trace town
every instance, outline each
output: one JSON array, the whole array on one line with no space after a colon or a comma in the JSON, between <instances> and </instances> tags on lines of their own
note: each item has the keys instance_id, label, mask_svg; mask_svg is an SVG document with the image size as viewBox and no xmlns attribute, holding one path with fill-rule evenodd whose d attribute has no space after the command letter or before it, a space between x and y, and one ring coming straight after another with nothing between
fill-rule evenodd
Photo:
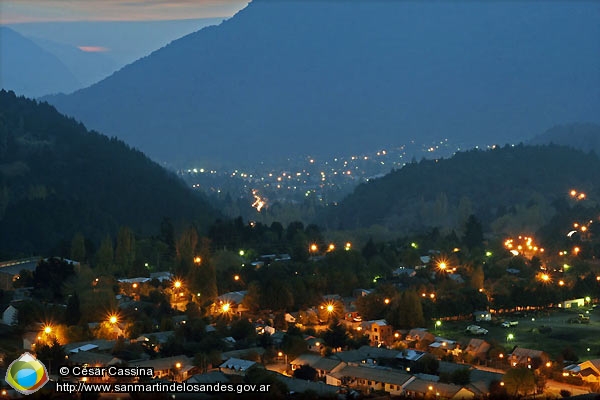
<instances>
[{"instance_id":1,"label":"town","mask_svg":"<svg viewBox=\"0 0 600 400\"><path fill-rule=\"evenodd\" d=\"M598 217L571 223L556 247L546 246L531 235L485 239L478 219L471 215L461 235L436 231L386 243L368 242L359 247L350 241L328 242L318 227L297 222L287 225L236 221L216 223L204 238L192 226L176 238L173 227L163 220L160 237L136 238L128 227L122 227L114 243L109 236L92 255L83 235L75 235L64 258L33 258L0 263L0 282L2 286L2 360L4 368L25 351L33 353L47 367L51 382L70 383L184 382L189 385L238 384L270 385L263 398L383 398L499 398L527 396L567 397L600 390L600 320L596 306L599 302L600 278L595 231ZM145 372L137 375L77 373L72 371L107 371L112 367ZM586 201L586 194L574 189L564 196L574 202ZM193 393L154 393L182 398L195 398ZM11 399L19 394L5 386L1 396ZM58 373L66 365L70 374Z\"/></svg>"}]
</instances>

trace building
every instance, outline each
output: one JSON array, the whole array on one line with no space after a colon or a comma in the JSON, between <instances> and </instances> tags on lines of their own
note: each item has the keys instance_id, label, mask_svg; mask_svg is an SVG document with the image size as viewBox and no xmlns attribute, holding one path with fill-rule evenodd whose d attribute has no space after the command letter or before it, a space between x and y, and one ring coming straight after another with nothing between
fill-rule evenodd
<instances>
[{"instance_id":1,"label":"building","mask_svg":"<svg viewBox=\"0 0 600 400\"><path fill-rule=\"evenodd\" d=\"M1 262L0 265L0 290L12 290L14 282L20 279L20 272L24 270L34 273L37 265L41 258L27 258L29 259L24 259Z\"/></svg>"},{"instance_id":2,"label":"building","mask_svg":"<svg viewBox=\"0 0 600 400\"><path fill-rule=\"evenodd\" d=\"M428 351L437 355L441 357L449 355L458 356L462 353L459 343L455 341L439 337L436 337L434 342L428 345Z\"/></svg>"},{"instance_id":3,"label":"building","mask_svg":"<svg viewBox=\"0 0 600 400\"><path fill-rule=\"evenodd\" d=\"M466 354L474 360L483 360L487 359L487 354L491 347L489 343L482 339L473 338L469 342L463 351L464 354Z\"/></svg>"},{"instance_id":4,"label":"building","mask_svg":"<svg viewBox=\"0 0 600 400\"><path fill-rule=\"evenodd\" d=\"M592 384L600 385L600 359L592 359L579 364L577 370L573 375L580 376L583 381Z\"/></svg>"},{"instance_id":5,"label":"building","mask_svg":"<svg viewBox=\"0 0 600 400\"><path fill-rule=\"evenodd\" d=\"M326 375L326 383L330 385L339 386L346 386L367 393L374 391L386 391L393 395L399 395L403 393L404 388L411 380L415 379L413 376L403 372L386 368L360 366L356 366L345 364L341 364Z\"/></svg>"},{"instance_id":6,"label":"building","mask_svg":"<svg viewBox=\"0 0 600 400\"><path fill-rule=\"evenodd\" d=\"M253 361L245 360L231 357L220 365L218 366L219 370L225 374L230 375L244 375L250 368L254 367L258 364Z\"/></svg>"},{"instance_id":7,"label":"building","mask_svg":"<svg viewBox=\"0 0 600 400\"><path fill-rule=\"evenodd\" d=\"M489 321L492 319L491 314L489 311L475 311L474 313L473 311L473 316L476 322Z\"/></svg>"},{"instance_id":8,"label":"building","mask_svg":"<svg viewBox=\"0 0 600 400\"><path fill-rule=\"evenodd\" d=\"M243 304L244 299L248 291L237 291L235 292L230 292L223 294L216 299L215 303L213 303L213 313L218 314L231 314L241 316L243 313L249 311Z\"/></svg>"},{"instance_id":9,"label":"building","mask_svg":"<svg viewBox=\"0 0 600 400\"><path fill-rule=\"evenodd\" d=\"M305 336L305 341L307 345L307 349L312 352L321 353L325 346L321 339L313 337L314 336Z\"/></svg>"},{"instance_id":10,"label":"building","mask_svg":"<svg viewBox=\"0 0 600 400\"><path fill-rule=\"evenodd\" d=\"M13 326L17 325L18 323L18 311L13 305L9 305L4 311L2 315L2 323L6 325Z\"/></svg>"},{"instance_id":11,"label":"building","mask_svg":"<svg viewBox=\"0 0 600 400\"><path fill-rule=\"evenodd\" d=\"M515 348L508 358L510 365L514 367L519 366L523 366L532 369L536 369L550 361L550 356L546 353L542 351L538 350L528 349L519 347L515 347Z\"/></svg>"},{"instance_id":12,"label":"building","mask_svg":"<svg viewBox=\"0 0 600 400\"><path fill-rule=\"evenodd\" d=\"M170 357L140 361L134 361L130 362L130 366L142 368L152 367L154 371L154 378L168 378L179 381L185 380L195 374L199 370L193 364L193 360L185 355L179 355Z\"/></svg>"},{"instance_id":13,"label":"building","mask_svg":"<svg viewBox=\"0 0 600 400\"><path fill-rule=\"evenodd\" d=\"M469 388L456 385L430 381L417 378L406 384L405 393L409 396L416 398L448 399L456 400L463 399L470 399L474 398L476 394L474 390Z\"/></svg>"},{"instance_id":14,"label":"building","mask_svg":"<svg viewBox=\"0 0 600 400\"><path fill-rule=\"evenodd\" d=\"M307 365L315 369L319 378L325 378L327 374L331 372L335 368L342 363L340 360L336 359L325 358L315 354L303 354L290 362L292 372L304 365Z\"/></svg>"},{"instance_id":15,"label":"building","mask_svg":"<svg viewBox=\"0 0 600 400\"><path fill-rule=\"evenodd\" d=\"M373 346L384 346L391 345L394 341L394 334L393 327L384 320L373 320L361 323L365 333L369 338L370 344Z\"/></svg>"},{"instance_id":16,"label":"building","mask_svg":"<svg viewBox=\"0 0 600 400\"><path fill-rule=\"evenodd\" d=\"M585 305L585 299L583 298L579 298L577 299L565 300L559 304L559 307L566 308L564 309L573 308L584 307Z\"/></svg>"},{"instance_id":17,"label":"building","mask_svg":"<svg viewBox=\"0 0 600 400\"><path fill-rule=\"evenodd\" d=\"M409 331L404 340L406 344L410 346L414 342L421 343L426 343L427 347L431 343L435 342L435 336L426 329L424 328L414 328ZM421 348L424 349L426 348Z\"/></svg>"}]
</instances>

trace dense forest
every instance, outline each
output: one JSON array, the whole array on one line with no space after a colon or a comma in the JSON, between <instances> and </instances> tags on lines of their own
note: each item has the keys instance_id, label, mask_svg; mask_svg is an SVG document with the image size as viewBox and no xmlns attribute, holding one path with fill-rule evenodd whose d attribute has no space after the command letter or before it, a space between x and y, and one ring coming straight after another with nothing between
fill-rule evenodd
<instances>
[{"instance_id":1,"label":"dense forest","mask_svg":"<svg viewBox=\"0 0 600 400\"><path fill-rule=\"evenodd\" d=\"M475 150L458 153L450 159L426 160L412 163L383 177L361 185L337 206L326 210L329 229L347 229L380 225L395 231L408 233L436 227L448 230L461 228L470 214L478 215L487 229L501 234L524 230L532 233L549 221L564 206L570 190L576 189L587 194L586 206L593 206L593 199L597 199L600 192L600 179L597 173L600 168L600 161L594 153L586 153L573 149L556 145L538 146L506 146L483 151Z\"/></svg>"},{"instance_id":2,"label":"dense forest","mask_svg":"<svg viewBox=\"0 0 600 400\"><path fill-rule=\"evenodd\" d=\"M163 218L168 218L177 226L192 223L205 230L218 214L201 195L192 192L173 174L167 171L140 152L129 147L121 141L86 129L83 125L61 115L51 106L16 96L13 92L0 91L0 257L5 258L33 254L48 254L62 241L70 242L76 232L80 232L96 244L108 234L115 236L120 226L127 225L139 234L150 234L157 231Z\"/></svg>"}]
</instances>

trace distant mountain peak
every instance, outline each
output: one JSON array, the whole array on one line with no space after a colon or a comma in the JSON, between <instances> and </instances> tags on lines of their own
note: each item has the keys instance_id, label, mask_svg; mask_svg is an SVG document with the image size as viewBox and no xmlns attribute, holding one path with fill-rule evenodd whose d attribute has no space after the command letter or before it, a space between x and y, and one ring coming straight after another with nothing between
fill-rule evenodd
<instances>
[{"instance_id":1,"label":"distant mountain peak","mask_svg":"<svg viewBox=\"0 0 600 400\"><path fill-rule=\"evenodd\" d=\"M130 65L97 84L68 96L47 98L62 111L81 120L92 127L122 139L162 161L185 163L210 159L226 162L251 162L265 158L284 158L291 154L323 155L350 154L383 146L402 145L408 138L469 140L473 142L518 142L560 120L596 120L600 102L595 88L600 87L600 60L596 57L599 10L593 3L549 3L541 10L536 4L524 2L499 2L484 4L475 2L313 1L288 1L256 0L227 21L184 37Z\"/></svg>"}]
</instances>

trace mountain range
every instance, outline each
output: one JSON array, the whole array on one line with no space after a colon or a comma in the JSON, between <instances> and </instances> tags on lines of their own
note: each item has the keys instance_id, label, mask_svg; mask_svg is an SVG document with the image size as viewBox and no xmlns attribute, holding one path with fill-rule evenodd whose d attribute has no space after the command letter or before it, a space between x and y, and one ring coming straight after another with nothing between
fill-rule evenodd
<instances>
[{"instance_id":1,"label":"mountain range","mask_svg":"<svg viewBox=\"0 0 600 400\"><path fill-rule=\"evenodd\" d=\"M128 66L99 83L67 96L53 96L45 98L60 110L109 135L116 136L159 161L188 166L193 162L246 163L284 159L291 154L337 156L416 141L447 138L474 143L517 143L558 123L580 121L598 122L600 75L597 49L600 39L600 6L594 2L550 2L541 7L536 2L405 2L353 0L341 2L329 1L256 0L227 21L186 36Z\"/></svg>"},{"instance_id":2,"label":"mountain range","mask_svg":"<svg viewBox=\"0 0 600 400\"><path fill-rule=\"evenodd\" d=\"M36 254L48 254L63 241L69 242L78 231L97 244L107 235L115 235L120 226L127 226L140 235L156 234L164 217L170 219L175 227L193 223L204 231L219 214L198 194L193 192L174 175L119 140L89 131L81 124L58 113L52 106L17 96L12 92L1 90L0 95L0 258Z\"/></svg>"},{"instance_id":3,"label":"mountain range","mask_svg":"<svg viewBox=\"0 0 600 400\"><path fill-rule=\"evenodd\" d=\"M78 80L65 64L53 54L27 38L13 30L6 27L0 26L0 87L12 90L22 95L35 97L63 91L69 92L78 88L80 84Z\"/></svg>"}]
</instances>

